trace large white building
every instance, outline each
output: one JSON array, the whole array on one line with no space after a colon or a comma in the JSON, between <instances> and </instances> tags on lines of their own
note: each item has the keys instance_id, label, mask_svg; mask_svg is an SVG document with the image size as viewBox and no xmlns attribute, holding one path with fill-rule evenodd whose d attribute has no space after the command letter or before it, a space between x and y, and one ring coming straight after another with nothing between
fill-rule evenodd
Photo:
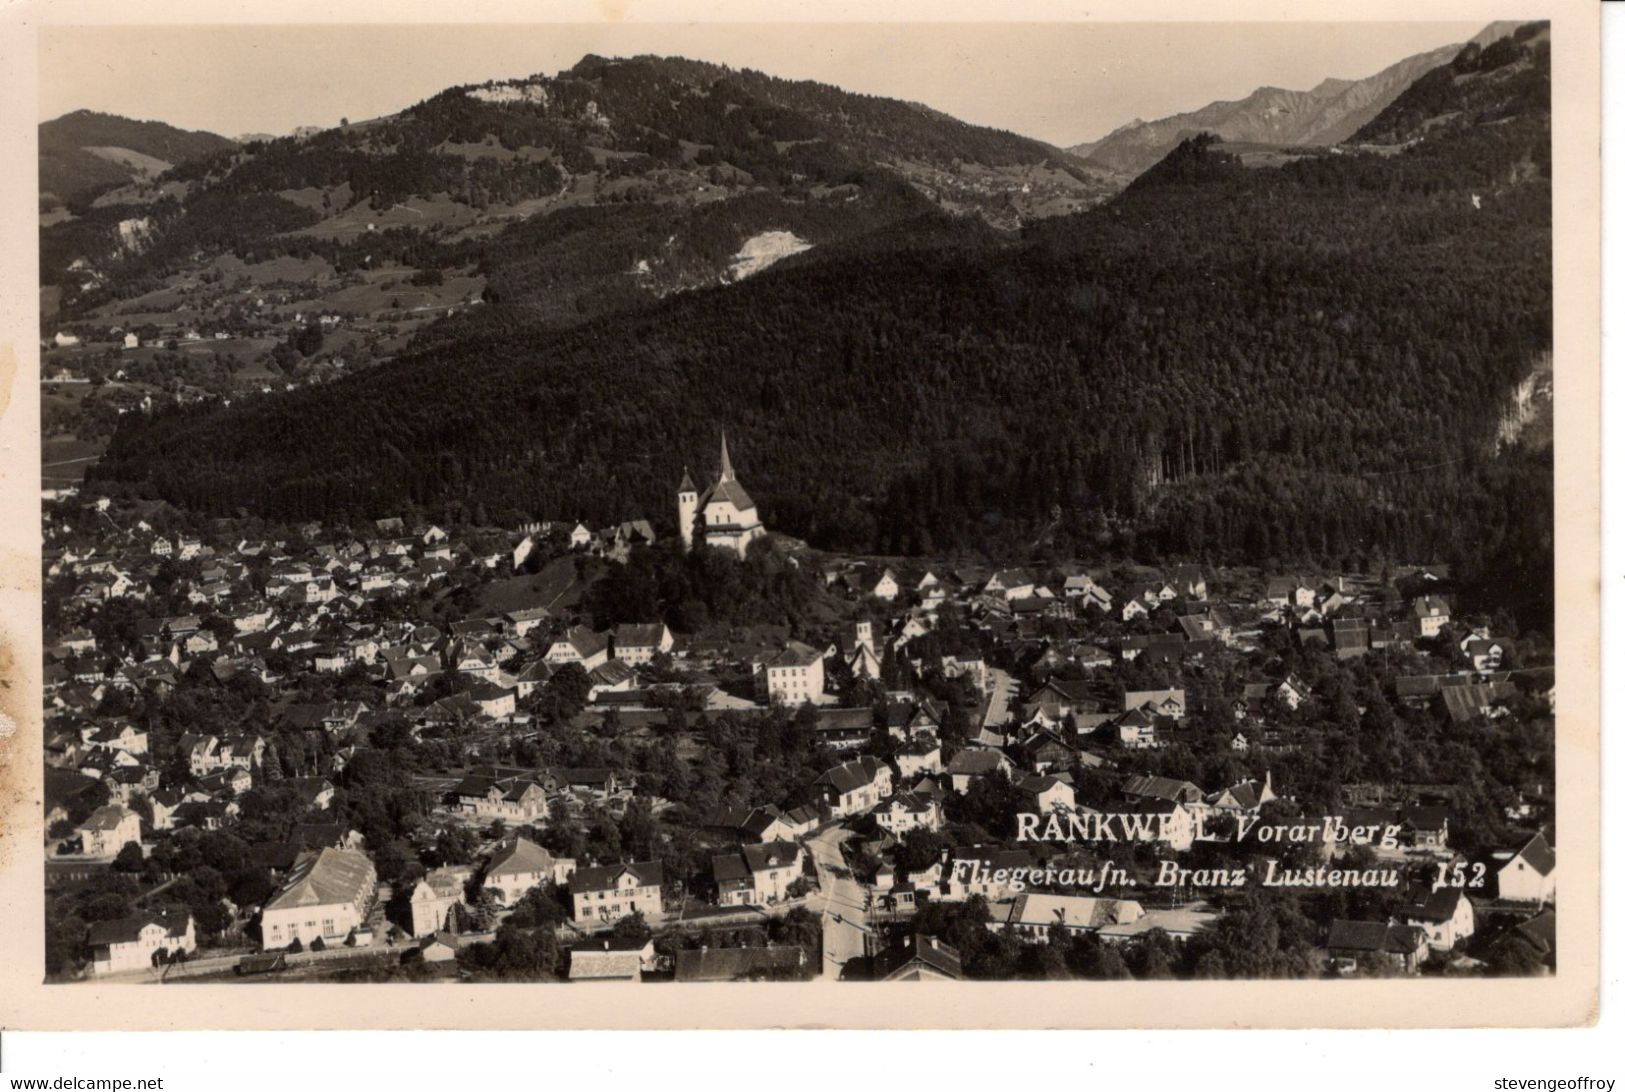
<instances>
[{"instance_id":1,"label":"large white building","mask_svg":"<svg viewBox=\"0 0 1625 1092\"><path fill-rule=\"evenodd\" d=\"M376 871L370 859L361 851L327 848L299 863L263 910L261 924L263 949L282 949L297 939L306 947L319 937L328 946L342 944L352 930L365 924L377 888Z\"/></svg>"},{"instance_id":2,"label":"large white building","mask_svg":"<svg viewBox=\"0 0 1625 1092\"><path fill-rule=\"evenodd\" d=\"M750 543L767 533L758 516L755 503L735 477L724 432L721 441L719 480L701 496L686 469L678 493L678 525L685 550L692 548L697 533L702 544L729 550L744 558Z\"/></svg>"},{"instance_id":3,"label":"large white building","mask_svg":"<svg viewBox=\"0 0 1625 1092\"><path fill-rule=\"evenodd\" d=\"M757 690L773 702L795 706L810 702L818 703L824 700L824 671L823 656L820 651L793 639L785 649L757 661L754 666Z\"/></svg>"}]
</instances>

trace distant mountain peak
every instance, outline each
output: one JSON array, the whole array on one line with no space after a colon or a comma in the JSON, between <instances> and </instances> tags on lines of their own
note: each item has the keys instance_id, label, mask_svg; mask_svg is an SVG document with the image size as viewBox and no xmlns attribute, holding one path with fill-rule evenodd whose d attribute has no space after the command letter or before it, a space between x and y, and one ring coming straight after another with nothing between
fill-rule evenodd
<instances>
[{"instance_id":1,"label":"distant mountain peak","mask_svg":"<svg viewBox=\"0 0 1625 1092\"><path fill-rule=\"evenodd\" d=\"M1129 123L1096 143L1074 149L1088 164L1134 176L1156 163L1192 132L1210 132L1228 141L1295 146L1323 146L1341 142L1365 125L1425 72L1450 60L1461 47L1453 45L1408 57L1362 80L1328 77L1305 92L1271 85L1261 86L1239 100L1216 101L1201 108L1154 121Z\"/></svg>"}]
</instances>

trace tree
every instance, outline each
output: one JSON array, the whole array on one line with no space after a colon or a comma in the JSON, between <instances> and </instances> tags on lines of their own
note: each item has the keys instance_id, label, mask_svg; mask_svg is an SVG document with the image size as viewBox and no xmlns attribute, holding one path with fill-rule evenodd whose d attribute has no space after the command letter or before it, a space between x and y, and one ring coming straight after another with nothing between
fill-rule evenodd
<instances>
[{"instance_id":1,"label":"tree","mask_svg":"<svg viewBox=\"0 0 1625 1092\"><path fill-rule=\"evenodd\" d=\"M617 939L644 942L648 941L652 935L652 931L648 925L641 911L634 911L633 913L619 919L611 929L611 935Z\"/></svg>"},{"instance_id":2,"label":"tree","mask_svg":"<svg viewBox=\"0 0 1625 1092\"><path fill-rule=\"evenodd\" d=\"M135 842L127 842L119 851L113 863L114 868L121 872L135 873L142 870L146 859L140 847Z\"/></svg>"}]
</instances>

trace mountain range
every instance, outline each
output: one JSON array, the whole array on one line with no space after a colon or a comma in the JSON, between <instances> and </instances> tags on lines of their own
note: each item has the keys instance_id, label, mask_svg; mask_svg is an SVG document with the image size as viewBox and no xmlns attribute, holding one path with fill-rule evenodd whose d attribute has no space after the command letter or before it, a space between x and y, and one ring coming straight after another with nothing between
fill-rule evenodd
<instances>
[{"instance_id":1,"label":"mountain range","mask_svg":"<svg viewBox=\"0 0 1625 1092\"><path fill-rule=\"evenodd\" d=\"M1228 142L1299 146L1331 146L1351 138L1424 74L1449 62L1467 45L1484 46L1515 31L1518 23L1494 22L1468 43L1449 45L1408 57L1362 79L1327 78L1307 92L1262 86L1240 100L1215 102L1193 111L1151 121L1133 120L1097 141L1074 145L1068 151L1097 167L1133 177L1159 160L1181 141L1198 133L1211 133Z\"/></svg>"},{"instance_id":2,"label":"mountain range","mask_svg":"<svg viewBox=\"0 0 1625 1092\"><path fill-rule=\"evenodd\" d=\"M451 88L395 115L305 135L239 145L221 140L207 155L179 158L157 186L109 190L71 221L57 215L42 236L42 281L61 287L64 318L83 316L136 285L149 287L184 264L199 245L290 251L318 243L361 244L375 260L397 230L477 259L509 227L528 231L541 249L530 263L548 290L532 302L557 318L603 313L630 301L731 279L773 260L910 219L930 209L974 216L1000 228L1092 207L1116 192L1117 180L1042 142L962 122L922 106L678 58L586 59L555 76ZM782 247L755 240L770 230L784 231ZM738 257L749 246L759 259Z\"/></svg>"}]
</instances>

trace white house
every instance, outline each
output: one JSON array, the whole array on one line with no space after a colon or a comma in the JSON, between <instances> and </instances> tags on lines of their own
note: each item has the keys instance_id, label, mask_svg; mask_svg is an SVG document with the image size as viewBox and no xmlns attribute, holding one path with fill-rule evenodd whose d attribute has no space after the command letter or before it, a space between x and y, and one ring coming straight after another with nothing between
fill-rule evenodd
<instances>
[{"instance_id":1,"label":"white house","mask_svg":"<svg viewBox=\"0 0 1625 1092\"><path fill-rule=\"evenodd\" d=\"M921 829L936 831L943 827L943 818L940 803L934 798L910 792L900 792L879 803L872 812L878 827L898 837L912 830Z\"/></svg>"},{"instance_id":2,"label":"white house","mask_svg":"<svg viewBox=\"0 0 1625 1092\"><path fill-rule=\"evenodd\" d=\"M663 873L661 864L655 861L625 863L577 869L569 880L575 921L579 925L613 922L635 913L641 913L646 920L661 914L663 906L661 888Z\"/></svg>"},{"instance_id":3,"label":"white house","mask_svg":"<svg viewBox=\"0 0 1625 1092\"><path fill-rule=\"evenodd\" d=\"M839 818L867 811L891 793L893 780L891 768L874 756L864 756L836 767L821 775L814 783L815 790L819 791L832 814Z\"/></svg>"},{"instance_id":4,"label":"white house","mask_svg":"<svg viewBox=\"0 0 1625 1092\"><path fill-rule=\"evenodd\" d=\"M612 645L614 658L630 664L645 664L651 662L658 654L669 653L675 644L673 636L666 624L657 622L645 624L625 624L617 626L613 632Z\"/></svg>"},{"instance_id":5,"label":"white house","mask_svg":"<svg viewBox=\"0 0 1625 1092\"><path fill-rule=\"evenodd\" d=\"M414 887L410 900L410 926L413 937L427 936L447 927L455 906L463 901L465 885L472 875L472 869L467 866L451 866L433 869L420 879Z\"/></svg>"},{"instance_id":6,"label":"white house","mask_svg":"<svg viewBox=\"0 0 1625 1092\"><path fill-rule=\"evenodd\" d=\"M1499 866L1496 872L1499 898L1505 901L1531 903L1543 905L1555 899L1555 854L1544 835L1538 833L1514 853L1496 855Z\"/></svg>"},{"instance_id":7,"label":"white house","mask_svg":"<svg viewBox=\"0 0 1625 1092\"><path fill-rule=\"evenodd\" d=\"M162 952L169 958L180 952L196 952L197 944L193 918L186 910L167 910L93 923L85 939L91 954L90 972L97 976L149 969L154 966L156 953Z\"/></svg>"},{"instance_id":8,"label":"white house","mask_svg":"<svg viewBox=\"0 0 1625 1092\"><path fill-rule=\"evenodd\" d=\"M825 685L823 658L819 651L801 642L791 641L784 650L759 659L753 665L757 690L771 701L788 705L822 701Z\"/></svg>"},{"instance_id":9,"label":"white house","mask_svg":"<svg viewBox=\"0 0 1625 1092\"><path fill-rule=\"evenodd\" d=\"M1450 621L1449 607L1441 597L1429 595L1416 600L1413 605L1413 613L1418 623L1420 635L1425 638L1435 637Z\"/></svg>"},{"instance_id":10,"label":"white house","mask_svg":"<svg viewBox=\"0 0 1625 1092\"><path fill-rule=\"evenodd\" d=\"M511 905L532 888L544 883L562 884L569 882L576 868L572 858L557 858L541 846L523 837L514 837L501 845L491 859L482 881L482 887L498 891L501 902Z\"/></svg>"},{"instance_id":11,"label":"white house","mask_svg":"<svg viewBox=\"0 0 1625 1092\"><path fill-rule=\"evenodd\" d=\"M1473 934L1475 923L1473 906L1462 889L1448 886L1434 890L1423 903L1407 909L1403 916L1405 924L1422 928L1427 935L1429 947L1436 950L1447 951Z\"/></svg>"},{"instance_id":12,"label":"white house","mask_svg":"<svg viewBox=\"0 0 1625 1092\"><path fill-rule=\"evenodd\" d=\"M595 632L584 626L576 626L550 644L543 659L552 666L570 663L580 663L584 670L590 671L605 662L609 657L609 642L606 636Z\"/></svg>"},{"instance_id":13,"label":"white house","mask_svg":"<svg viewBox=\"0 0 1625 1092\"><path fill-rule=\"evenodd\" d=\"M90 857L109 858L116 857L126 844L134 843L138 848L142 847L140 817L134 811L117 804L110 804L97 809L89 815L79 829L83 854Z\"/></svg>"},{"instance_id":14,"label":"white house","mask_svg":"<svg viewBox=\"0 0 1625 1092\"><path fill-rule=\"evenodd\" d=\"M788 899L788 887L802 876L805 858L802 846L792 841L775 841L744 846L737 852L712 857L713 875L718 887L718 903L723 906L772 905Z\"/></svg>"}]
</instances>

